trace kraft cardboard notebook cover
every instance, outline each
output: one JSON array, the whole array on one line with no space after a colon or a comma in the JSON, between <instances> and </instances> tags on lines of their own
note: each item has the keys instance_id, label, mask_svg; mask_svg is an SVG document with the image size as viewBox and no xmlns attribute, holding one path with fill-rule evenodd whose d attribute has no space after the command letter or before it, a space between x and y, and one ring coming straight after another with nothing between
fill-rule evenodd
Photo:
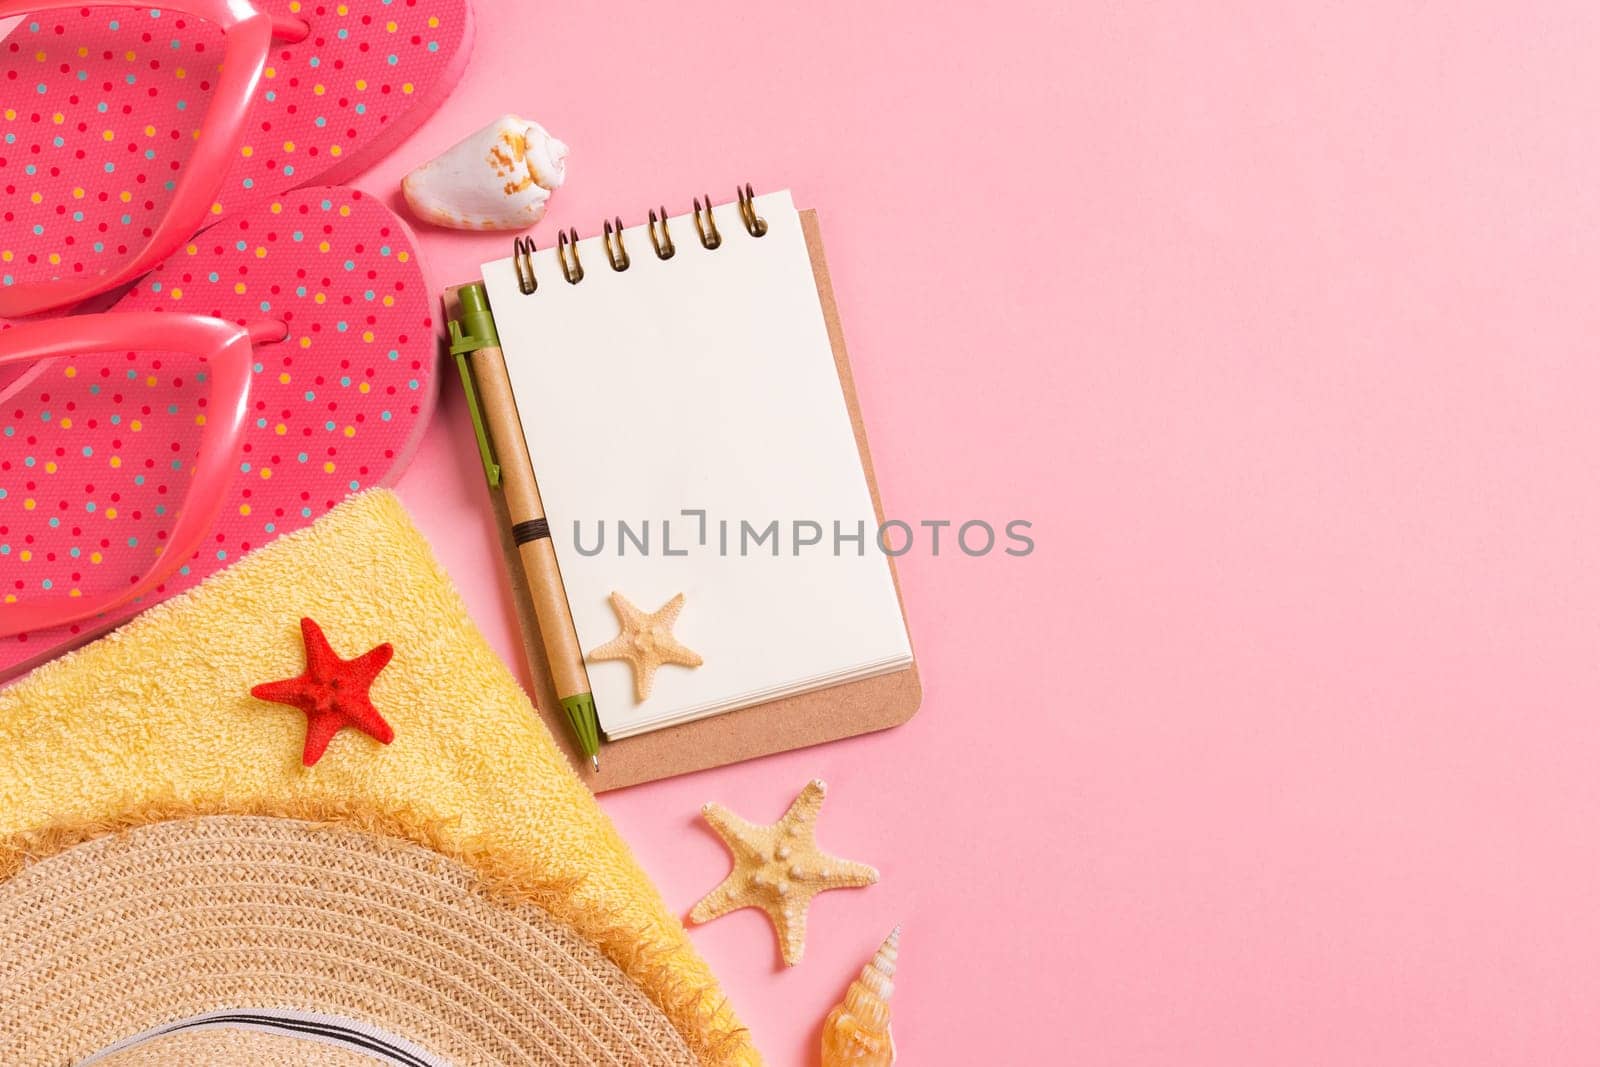
<instances>
[{"instance_id":1,"label":"kraft cardboard notebook cover","mask_svg":"<svg viewBox=\"0 0 1600 1067\"><path fill-rule=\"evenodd\" d=\"M920 677L914 660L905 668L664 727L605 743L598 774L583 766L584 776L595 792L609 790L892 727L904 723L917 711L921 700ZM814 210L797 213L839 382L874 514L881 524L883 513ZM577 768L583 761L554 688L526 583L518 580L522 572L501 493L491 493L499 514L503 545L538 705L550 731ZM446 292L446 317L455 317L456 286ZM903 618L903 601L891 558L888 567Z\"/></svg>"}]
</instances>

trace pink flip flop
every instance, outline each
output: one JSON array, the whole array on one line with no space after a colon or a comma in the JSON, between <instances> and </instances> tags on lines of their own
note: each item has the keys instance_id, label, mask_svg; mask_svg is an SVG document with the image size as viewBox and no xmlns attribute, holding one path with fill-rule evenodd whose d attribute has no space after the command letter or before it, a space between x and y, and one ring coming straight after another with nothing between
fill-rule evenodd
<instances>
[{"instance_id":1,"label":"pink flip flop","mask_svg":"<svg viewBox=\"0 0 1600 1067\"><path fill-rule=\"evenodd\" d=\"M202 227L232 213L250 210L296 187L343 182L388 152L435 107L453 85L468 55L472 28L469 0L183 0L174 8L84 7L79 0L0 0L0 16L26 15L0 45L5 68L0 84L0 317L14 318L75 304L133 280L178 249Z\"/></svg>"},{"instance_id":2,"label":"pink flip flop","mask_svg":"<svg viewBox=\"0 0 1600 1067\"><path fill-rule=\"evenodd\" d=\"M0 369L37 361L0 391L0 680L90 637L188 587L273 537L304 527L355 490L392 481L410 458L430 413L435 392L436 329L433 303L407 226L378 201L356 190L300 189L251 212L228 217L183 246L105 314L34 322L0 330Z\"/></svg>"}]
</instances>

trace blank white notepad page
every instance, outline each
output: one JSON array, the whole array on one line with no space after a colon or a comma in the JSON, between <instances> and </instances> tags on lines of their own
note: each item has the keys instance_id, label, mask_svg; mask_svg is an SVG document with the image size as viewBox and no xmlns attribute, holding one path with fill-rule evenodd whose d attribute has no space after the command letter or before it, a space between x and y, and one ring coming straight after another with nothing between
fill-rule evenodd
<instances>
[{"instance_id":1,"label":"blank white notepad page","mask_svg":"<svg viewBox=\"0 0 1600 1067\"><path fill-rule=\"evenodd\" d=\"M630 269L614 272L597 237L578 243L585 276L576 286L565 281L552 249L535 254L536 293L520 293L510 259L484 265L484 276L583 650L611 641L620 630L607 598L615 590L649 613L681 591L687 599L673 633L705 660L699 669L663 665L646 702L636 702L630 666L617 660L587 664L604 731L617 737L905 666L911 652L887 562L876 545L877 525L827 335L798 213L788 191L755 199L770 229L761 239L747 233L734 204L716 208L722 247L704 249L687 214L669 221L677 255L659 260L643 226L625 230ZM619 539L619 521L638 536L648 523L649 553ZM864 529L864 552L851 540L835 545L835 522L847 536ZM795 523L803 541L822 529L822 544L796 548ZM671 549L687 555L665 555L664 523L670 523ZM755 542L776 521L776 541Z\"/></svg>"}]
</instances>

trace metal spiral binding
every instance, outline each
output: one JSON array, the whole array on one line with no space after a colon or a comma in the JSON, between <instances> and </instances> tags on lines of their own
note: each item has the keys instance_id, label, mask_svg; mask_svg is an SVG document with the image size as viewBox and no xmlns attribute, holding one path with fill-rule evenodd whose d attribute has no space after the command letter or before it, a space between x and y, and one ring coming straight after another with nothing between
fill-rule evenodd
<instances>
[{"instance_id":1,"label":"metal spiral binding","mask_svg":"<svg viewBox=\"0 0 1600 1067\"><path fill-rule=\"evenodd\" d=\"M737 191L740 214L747 230L754 237L759 238L764 236L768 231L768 223L757 215L754 208L754 193L751 185L747 183Z\"/></svg>"},{"instance_id":2,"label":"metal spiral binding","mask_svg":"<svg viewBox=\"0 0 1600 1067\"><path fill-rule=\"evenodd\" d=\"M558 234L557 254L564 275L568 283L576 285L584 279L584 272L578 252L578 237L576 228Z\"/></svg>"},{"instance_id":3,"label":"metal spiral binding","mask_svg":"<svg viewBox=\"0 0 1600 1067\"><path fill-rule=\"evenodd\" d=\"M583 281L585 274L578 250L579 237L575 228L558 232L556 255L566 281L573 286ZM532 295L539 287L532 260L537 247L531 237L519 237L514 240L513 263L519 289L525 295ZM615 272L628 271L632 261L625 244L624 225L619 215L603 222L603 242L610 265ZM724 239L717 224L710 196L693 199L693 219L700 242L708 251L720 248ZM664 206L648 211L648 232L657 258L663 261L673 259L677 250L670 232L668 216ZM756 213L753 185L746 183L736 189L739 213L744 227L752 237L761 238L769 232L768 222Z\"/></svg>"},{"instance_id":4,"label":"metal spiral binding","mask_svg":"<svg viewBox=\"0 0 1600 1067\"><path fill-rule=\"evenodd\" d=\"M662 260L669 260L674 256L676 249L671 237L665 208L661 205L659 224L660 236L657 235L658 218L656 209L649 210L649 233L658 258Z\"/></svg>"},{"instance_id":5,"label":"metal spiral binding","mask_svg":"<svg viewBox=\"0 0 1600 1067\"><path fill-rule=\"evenodd\" d=\"M514 242L513 262L519 288L523 295L532 295L537 289L538 285L531 258L536 250L532 237L517 237Z\"/></svg>"},{"instance_id":6,"label":"metal spiral binding","mask_svg":"<svg viewBox=\"0 0 1600 1067\"><path fill-rule=\"evenodd\" d=\"M612 221L607 219L604 224L604 236L605 250L613 270L619 272L627 270L631 264L623 239L623 225L620 217L615 217L615 231Z\"/></svg>"},{"instance_id":7,"label":"metal spiral binding","mask_svg":"<svg viewBox=\"0 0 1600 1067\"><path fill-rule=\"evenodd\" d=\"M720 247L723 239L717 227L709 195L705 196L704 222L702 222L702 208L700 198L695 198L693 202L694 222L702 245L709 250L714 250Z\"/></svg>"}]
</instances>

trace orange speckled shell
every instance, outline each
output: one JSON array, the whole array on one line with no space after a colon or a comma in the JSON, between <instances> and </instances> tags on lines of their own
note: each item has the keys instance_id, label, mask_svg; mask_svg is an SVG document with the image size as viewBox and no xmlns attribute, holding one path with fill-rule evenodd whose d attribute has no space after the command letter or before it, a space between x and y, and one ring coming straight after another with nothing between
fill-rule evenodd
<instances>
[{"instance_id":1,"label":"orange speckled shell","mask_svg":"<svg viewBox=\"0 0 1600 1067\"><path fill-rule=\"evenodd\" d=\"M823 1025L821 1067L891 1067L897 1057L890 1026L889 998L892 994L900 931L897 926L846 992L845 999L829 1013Z\"/></svg>"}]
</instances>

